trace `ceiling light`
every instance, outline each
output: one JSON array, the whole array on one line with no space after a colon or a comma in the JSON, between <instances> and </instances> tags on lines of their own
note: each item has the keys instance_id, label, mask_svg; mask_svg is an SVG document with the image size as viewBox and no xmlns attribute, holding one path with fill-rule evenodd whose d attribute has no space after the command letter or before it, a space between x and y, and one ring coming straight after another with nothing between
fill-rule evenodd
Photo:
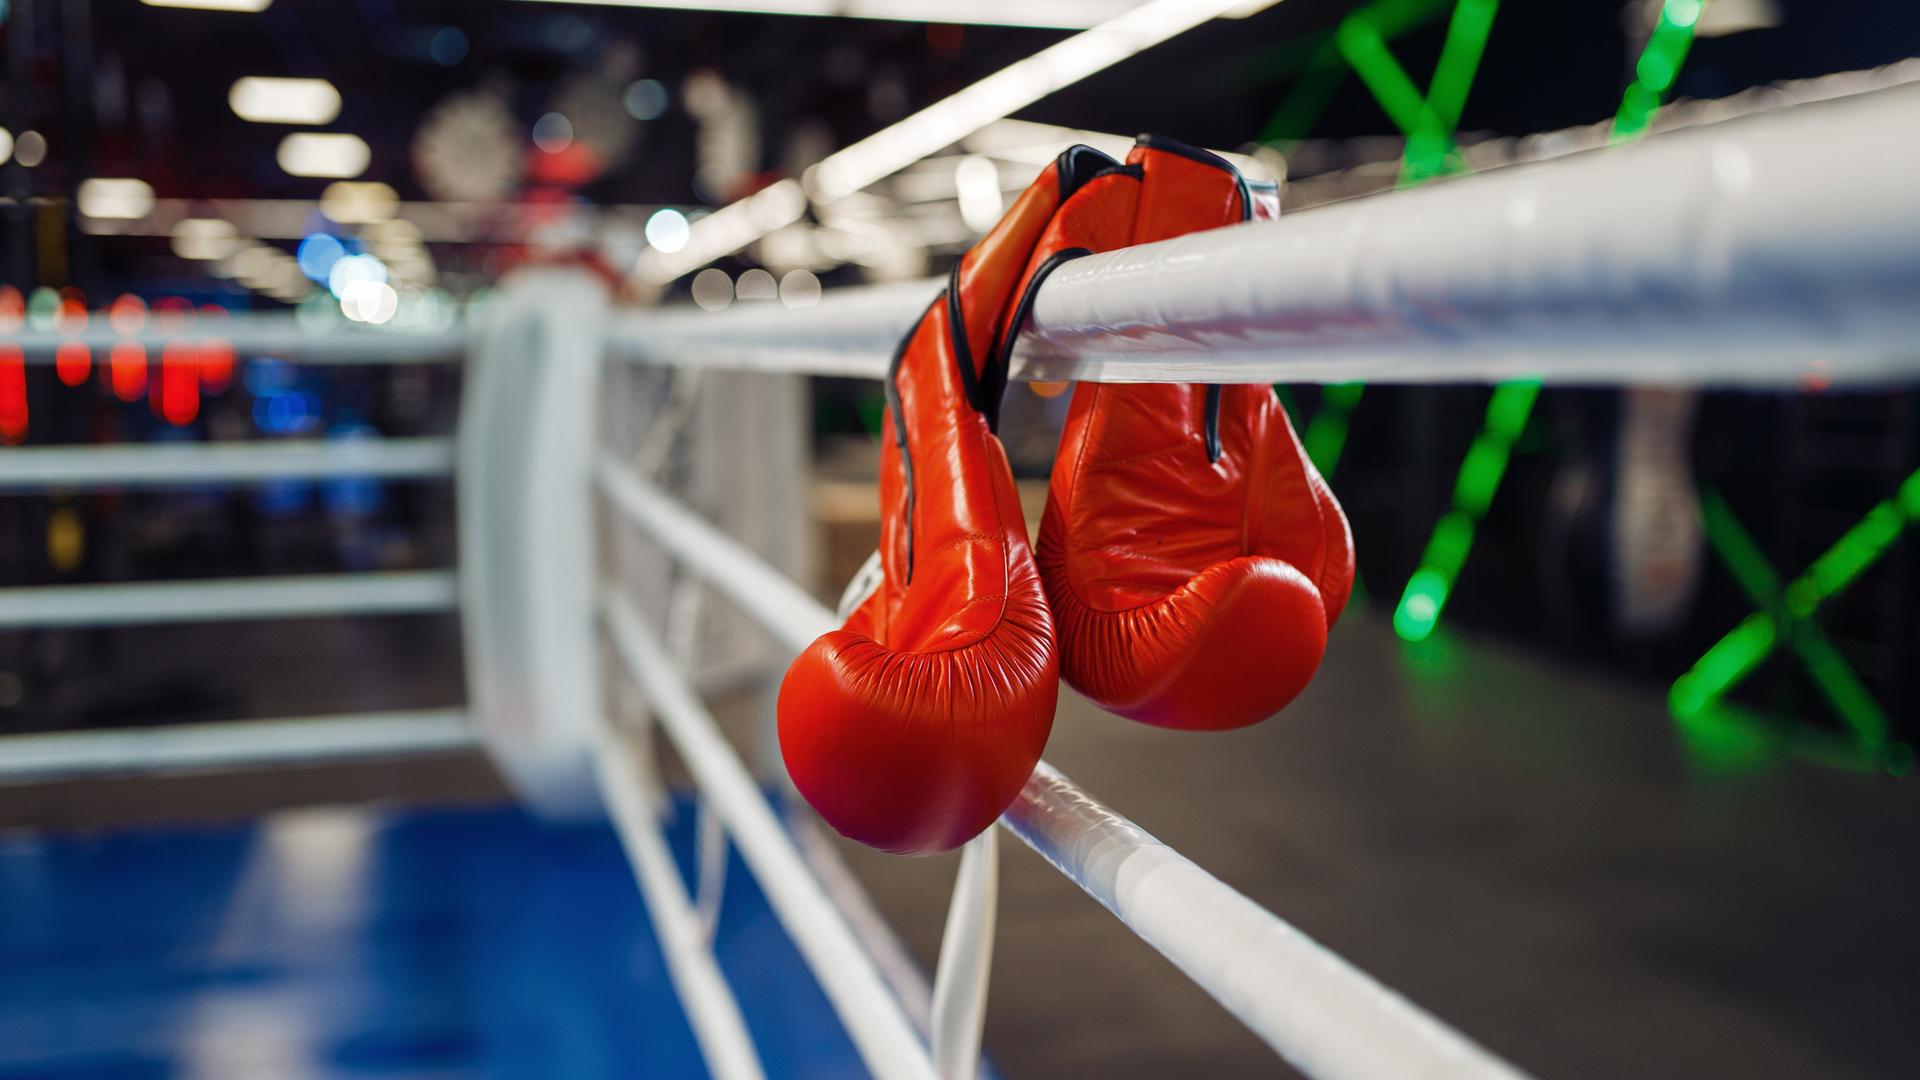
<instances>
[{"instance_id":1,"label":"ceiling light","mask_svg":"<svg viewBox=\"0 0 1920 1080\"><path fill-rule=\"evenodd\" d=\"M343 257L336 261L328 275L327 284L330 291L337 297L345 297L352 286L368 282L386 284L389 280L388 269L381 260L371 254L356 254Z\"/></svg>"},{"instance_id":2,"label":"ceiling light","mask_svg":"<svg viewBox=\"0 0 1920 1080\"><path fill-rule=\"evenodd\" d=\"M805 269L796 269L788 272L779 280L779 297L786 307L795 309L809 307L818 302L822 293L821 284L817 276Z\"/></svg>"},{"instance_id":3,"label":"ceiling light","mask_svg":"<svg viewBox=\"0 0 1920 1080\"><path fill-rule=\"evenodd\" d=\"M172 249L181 258L193 260L219 260L232 254L239 248L239 240L234 225L222 219L202 218L187 218L177 222L171 233Z\"/></svg>"},{"instance_id":4,"label":"ceiling light","mask_svg":"<svg viewBox=\"0 0 1920 1080\"><path fill-rule=\"evenodd\" d=\"M280 143L276 157L281 168L289 174L302 177L350 179L362 174L370 163L370 148L361 138L350 134L310 133L297 133L286 136Z\"/></svg>"},{"instance_id":5,"label":"ceiling light","mask_svg":"<svg viewBox=\"0 0 1920 1080\"><path fill-rule=\"evenodd\" d=\"M693 301L704 310L717 311L730 306L734 299L734 289L732 280L725 272L717 268L707 268L696 275L691 285L691 293Z\"/></svg>"},{"instance_id":6,"label":"ceiling light","mask_svg":"<svg viewBox=\"0 0 1920 1080\"><path fill-rule=\"evenodd\" d=\"M34 129L21 132L13 146L13 158L21 165L28 168L37 167L45 161L48 148L46 138Z\"/></svg>"},{"instance_id":7,"label":"ceiling light","mask_svg":"<svg viewBox=\"0 0 1920 1080\"><path fill-rule=\"evenodd\" d=\"M151 213L154 205L154 192L150 185L140 179L124 178L93 178L82 181L77 190L77 204L81 215L94 219L139 220Z\"/></svg>"},{"instance_id":8,"label":"ceiling light","mask_svg":"<svg viewBox=\"0 0 1920 1080\"><path fill-rule=\"evenodd\" d=\"M244 120L261 123L320 125L331 123L341 112L341 95L331 83L323 79L250 76L241 78L232 85L228 97L233 112Z\"/></svg>"},{"instance_id":9,"label":"ceiling light","mask_svg":"<svg viewBox=\"0 0 1920 1080\"><path fill-rule=\"evenodd\" d=\"M147 6L182 9L247 13L253 13L265 10L273 0L141 0Z\"/></svg>"},{"instance_id":10,"label":"ceiling light","mask_svg":"<svg viewBox=\"0 0 1920 1080\"><path fill-rule=\"evenodd\" d=\"M1151 0L1117 17L1055 43L823 159L807 173L804 193L792 180L783 180L709 215L694 227L692 240L678 257L655 252L644 253L635 271L651 283L664 284L705 263L739 249L803 216L807 193L821 205L846 197L1042 98L1225 13L1249 13L1279 0Z\"/></svg>"},{"instance_id":11,"label":"ceiling light","mask_svg":"<svg viewBox=\"0 0 1920 1080\"><path fill-rule=\"evenodd\" d=\"M398 193L390 185L376 181L343 181L334 181L325 188L320 200L320 210L325 217L339 224L370 225L388 221L397 213L399 202Z\"/></svg>"},{"instance_id":12,"label":"ceiling light","mask_svg":"<svg viewBox=\"0 0 1920 1080\"><path fill-rule=\"evenodd\" d=\"M690 230L688 219L680 211L670 208L663 208L652 215L645 225L644 234L647 241L652 247L667 253L674 253L683 249L688 242Z\"/></svg>"},{"instance_id":13,"label":"ceiling light","mask_svg":"<svg viewBox=\"0 0 1920 1080\"><path fill-rule=\"evenodd\" d=\"M1154 0L1119 17L1068 38L1015 63L826 158L810 170L809 189L823 203L853 193L1023 107L1207 21L1224 11L1245 6L1246 0Z\"/></svg>"},{"instance_id":14,"label":"ceiling light","mask_svg":"<svg viewBox=\"0 0 1920 1080\"><path fill-rule=\"evenodd\" d=\"M955 165L954 180L959 210L964 223L975 232L985 233L997 222L1003 211L1003 194L997 164L982 155L967 155Z\"/></svg>"}]
</instances>

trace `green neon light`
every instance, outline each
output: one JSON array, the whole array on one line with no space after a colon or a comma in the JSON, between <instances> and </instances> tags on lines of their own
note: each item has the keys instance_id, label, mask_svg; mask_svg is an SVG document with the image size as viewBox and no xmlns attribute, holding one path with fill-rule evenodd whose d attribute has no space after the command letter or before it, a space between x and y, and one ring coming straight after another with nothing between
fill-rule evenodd
<instances>
[{"instance_id":1,"label":"green neon light","mask_svg":"<svg viewBox=\"0 0 1920 1080\"><path fill-rule=\"evenodd\" d=\"M1626 90L1610 134L1614 142L1637 137L1649 129L1663 97L1676 79L1695 36L1695 28L1705 0L1666 0L1654 28L1635 66L1635 80Z\"/></svg>"},{"instance_id":2,"label":"green neon light","mask_svg":"<svg viewBox=\"0 0 1920 1080\"><path fill-rule=\"evenodd\" d=\"M1913 766L1913 748L1890 742L1889 720L1839 651L1810 618L1821 604L1868 570L1920 515L1920 469L1905 479L1895 495L1876 505L1784 590L1757 545L1718 495L1709 491L1702 499L1703 518L1710 542L1742 587L1764 610L1746 618L1675 682L1669 696L1670 709L1682 727L1712 712L1735 716L1719 698L1759 666L1784 639L1800 658L1811 678L1852 733L1852 749L1838 756L1831 747L1792 742L1791 750L1827 763L1853 767L1847 755L1870 759L1892 773L1903 774Z\"/></svg>"},{"instance_id":3,"label":"green neon light","mask_svg":"<svg viewBox=\"0 0 1920 1080\"><path fill-rule=\"evenodd\" d=\"M1427 97L1428 105L1444 129L1450 131L1457 126L1484 50L1498 5L1497 0L1459 0L1454 9Z\"/></svg>"},{"instance_id":4,"label":"green neon light","mask_svg":"<svg viewBox=\"0 0 1920 1080\"><path fill-rule=\"evenodd\" d=\"M1409 132L1402 162L1401 184L1411 184L1466 167L1455 152L1454 135L1497 11L1498 0L1457 0L1425 102L1426 106L1422 125Z\"/></svg>"},{"instance_id":5,"label":"green neon light","mask_svg":"<svg viewBox=\"0 0 1920 1080\"><path fill-rule=\"evenodd\" d=\"M1726 691L1757 667L1769 654L1778 641L1773 617L1763 614L1755 614L1748 617L1710 649L1689 671L1676 681L1669 694L1669 704L1675 715L1683 718L1694 715L1711 705Z\"/></svg>"},{"instance_id":6,"label":"green neon light","mask_svg":"<svg viewBox=\"0 0 1920 1080\"><path fill-rule=\"evenodd\" d=\"M1409 581L1394 615L1394 630L1407 642L1423 641L1432 634L1470 551L1479 519L1487 510L1510 461L1513 447L1525 427L1541 388L1538 382L1501 383L1488 401L1484 423L1462 463L1455 483L1452 509L1439 520L1423 552L1419 568Z\"/></svg>"},{"instance_id":7,"label":"green neon light","mask_svg":"<svg viewBox=\"0 0 1920 1080\"><path fill-rule=\"evenodd\" d=\"M1281 145L1304 138L1340 89L1350 71L1335 41L1335 34L1331 31L1284 44L1272 51L1265 66L1267 75L1282 74L1298 69L1301 75L1264 125L1258 141L1270 145ZM1381 36L1388 40L1427 23L1446 6L1446 0L1376 0L1365 7L1372 15Z\"/></svg>"},{"instance_id":8,"label":"green neon light","mask_svg":"<svg viewBox=\"0 0 1920 1080\"><path fill-rule=\"evenodd\" d=\"M1412 133L1431 121L1426 99L1389 51L1375 15L1364 9L1346 17L1334 32L1336 46L1395 124L1405 133Z\"/></svg>"},{"instance_id":9,"label":"green neon light","mask_svg":"<svg viewBox=\"0 0 1920 1080\"><path fill-rule=\"evenodd\" d=\"M1775 628L1774 637L1784 636L1831 705L1864 746L1877 747L1885 744L1889 727L1885 715L1838 651L1810 620L1779 610L1782 595L1777 575L1757 544L1718 494L1710 490L1702 496L1703 521L1710 543L1751 599L1765 609L1760 615ZM1751 661L1756 665L1771 648L1772 642ZM1841 548L1849 542L1843 536Z\"/></svg>"},{"instance_id":10,"label":"green neon light","mask_svg":"<svg viewBox=\"0 0 1920 1080\"><path fill-rule=\"evenodd\" d=\"M1744 771L1788 755L1832 768L1858 772L1883 772L1903 777L1914 769L1913 749L1903 744L1889 744L1882 753L1868 750L1847 737L1799 725L1782 725L1738 706L1718 702L1694 714L1676 718L1676 729L1696 761L1715 769Z\"/></svg>"}]
</instances>

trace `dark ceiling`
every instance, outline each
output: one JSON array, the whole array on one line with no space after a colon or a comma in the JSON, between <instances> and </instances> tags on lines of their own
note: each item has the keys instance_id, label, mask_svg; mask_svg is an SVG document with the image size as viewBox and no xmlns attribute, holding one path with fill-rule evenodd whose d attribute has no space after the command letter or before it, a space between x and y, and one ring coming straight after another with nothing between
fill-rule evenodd
<instances>
[{"instance_id":1,"label":"dark ceiling","mask_svg":"<svg viewBox=\"0 0 1920 1080\"><path fill-rule=\"evenodd\" d=\"M25 17L38 25L33 75L10 72L9 127L40 126L56 139L49 183L73 182L82 171L147 174L164 195L311 195L317 183L285 177L271 154L281 131L236 120L224 104L228 85L243 74L323 75L341 88L346 107L332 128L360 133L375 147L371 175L408 190L407 143L428 109L451 91L487 82L504 88L529 128L568 76L600 65L613 47L637 46L642 73L675 88L690 70L714 68L752 95L763 114L765 168L778 165L780 134L816 120L843 144L1061 37L1064 32L990 27L932 29L920 24L471 0L281 0L256 16L149 8L134 0L94 0L90 35L73 12L85 4L14 0L12 36ZM1216 21L1030 107L1023 118L1117 132L1154 129L1204 144L1232 147L1258 139L1337 21L1357 5L1349 0L1287 0L1250 19ZM1618 2L1510 0L1500 8L1462 127L1517 134L1592 121L1614 111L1630 61ZM1786 0L1782 27L1698 42L1677 87L1682 95L1717 96L1759 83L1881 64L1920 52L1920 9L1901 0ZM588 193L612 201L690 200L692 124L672 107L649 132L647 152ZM1452 4L1446 0L1411 0L1395 5L1411 13L1392 51L1418 81L1432 71ZM1357 80L1337 71L1338 88L1305 135L1391 134L1391 125ZM470 43L464 59L445 67L429 54L434 34L451 25ZM59 154L61 129L92 127L91 152Z\"/></svg>"}]
</instances>

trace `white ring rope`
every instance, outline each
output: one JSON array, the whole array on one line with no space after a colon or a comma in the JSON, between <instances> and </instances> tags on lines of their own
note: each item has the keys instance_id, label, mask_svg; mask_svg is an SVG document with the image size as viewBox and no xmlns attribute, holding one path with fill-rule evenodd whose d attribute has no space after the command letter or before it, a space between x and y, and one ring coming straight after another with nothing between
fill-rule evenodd
<instances>
[{"instance_id":1,"label":"white ring rope","mask_svg":"<svg viewBox=\"0 0 1920 1080\"><path fill-rule=\"evenodd\" d=\"M882 1079L936 1076L917 1032L860 943L811 874L754 781L629 600L618 592L607 594L601 610L615 651L651 704L656 721L672 741L714 813L728 829L778 917L842 1019L868 1070Z\"/></svg>"},{"instance_id":2,"label":"white ring rope","mask_svg":"<svg viewBox=\"0 0 1920 1080\"><path fill-rule=\"evenodd\" d=\"M1782 386L1809 376L1855 383L1920 377L1920 183L1920 141L1900 135L1920 127L1920 85L1910 84L1654 136L1633 144L1492 171L1076 260L1046 281L1014 355L1010 378L1128 382L1391 381L1429 383L1535 378L1561 382L1652 382ZM846 290L802 311L743 303L718 314L684 309L637 313L614 320L611 354L634 362L881 377L893 349L938 288L923 282L876 291Z\"/></svg>"}]
</instances>

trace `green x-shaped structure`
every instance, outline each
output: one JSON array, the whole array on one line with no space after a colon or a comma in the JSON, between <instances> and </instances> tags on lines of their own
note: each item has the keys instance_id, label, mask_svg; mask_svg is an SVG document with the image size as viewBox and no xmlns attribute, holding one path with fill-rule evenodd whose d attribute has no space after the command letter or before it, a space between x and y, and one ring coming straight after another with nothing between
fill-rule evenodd
<instances>
[{"instance_id":1,"label":"green x-shaped structure","mask_svg":"<svg viewBox=\"0 0 1920 1080\"><path fill-rule=\"evenodd\" d=\"M1812 617L1818 606L1866 570L1920 515L1920 471L1786 587L1719 495L1709 492L1702 502L1708 541L1761 610L1742 622L1675 683L1669 698L1673 715L1691 744L1724 760L1783 749L1830 764L1903 773L1912 768L1913 748L1892 741L1886 715ZM1389 38L1428 19L1437 0L1377 0L1349 15L1328 39L1305 44L1303 75L1270 120L1262 141L1281 142L1301 136L1331 99L1346 68L1356 73L1407 140L1399 180L1402 187L1467 169L1453 137L1496 14L1498 0L1456 0L1432 82L1424 96L1388 48ZM1394 613L1395 630L1410 642L1431 636L1538 396L1538 382L1519 381L1497 385L1455 481L1451 508L1440 518ZM1849 732L1843 739L1826 738L1773 725L1723 697L1784 643L1798 656ZM1645 135L1690 50L1705 0L1664 0L1609 132L1615 143ZM1365 392L1362 383L1326 385L1302 442L1321 473L1331 476L1346 444L1351 412Z\"/></svg>"},{"instance_id":2,"label":"green x-shaped structure","mask_svg":"<svg viewBox=\"0 0 1920 1080\"><path fill-rule=\"evenodd\" d=\"M1920 517L1920 470L1914 471L1892 496L1880 502L1785 588L1762 551L1719 494L1709 489L1702 496L1703 521L1711 547L1759 609L1742 621L1671 686L1669 706L1681 733L1703 757L1735 763L1783 751L1841 767L1906 774L1913 767L1913 748L1893 741L1888 717L1814 619L1819 606L1863 575ZM1754 671L1783 644L1798 656L1812 681L1846 727L1846 735L1834 737L1774 724L1723 699L1725 694Z\"/></svg>"}]
</instances>

